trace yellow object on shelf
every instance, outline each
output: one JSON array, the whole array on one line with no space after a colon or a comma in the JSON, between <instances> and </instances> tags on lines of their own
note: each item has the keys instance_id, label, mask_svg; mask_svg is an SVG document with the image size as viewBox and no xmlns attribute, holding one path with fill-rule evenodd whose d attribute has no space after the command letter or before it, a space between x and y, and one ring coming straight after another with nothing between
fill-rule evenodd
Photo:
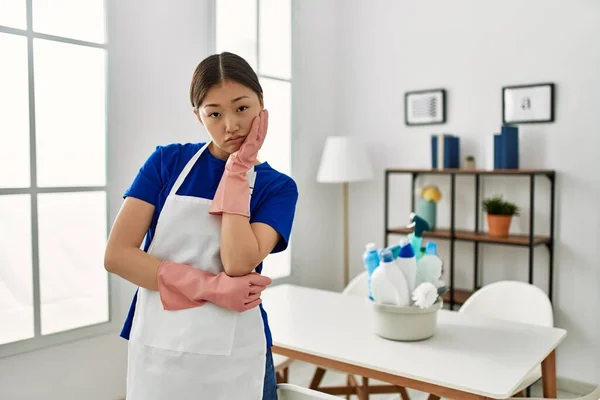
<instances>
[{"instance_id":1,"label":"yellow object on shelf","mask_svg":"<svg viewBox=\"0 0 600 400\"><path fill-rule=\"evenodd\" d=\"M424 199L428 201L432 201L436 203L440 201L442 197L441 192L437 186L430 185L425 187L424 187L421 192L421 197Z\"/></svg>"}]
</instances>

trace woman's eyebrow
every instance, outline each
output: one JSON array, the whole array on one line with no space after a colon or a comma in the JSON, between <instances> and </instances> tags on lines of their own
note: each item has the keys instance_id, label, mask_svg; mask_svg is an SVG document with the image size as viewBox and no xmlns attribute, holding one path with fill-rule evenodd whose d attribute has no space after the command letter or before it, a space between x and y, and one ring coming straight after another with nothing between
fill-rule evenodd
<instances>
[{"instance_id":1,"label":"woman's eyebrow","mask_svg":"<svg viewBox=\"0 0 600 400\"><path fill-rule=\"evenodd\" d=\"M231 101L232 104L236 102L245 98L249 98L249 97L245 95L236 98L232 100ZM205 105L205 107L220 107L220 105L218 104L213 103Z\"/></svg>"}]
</instances>

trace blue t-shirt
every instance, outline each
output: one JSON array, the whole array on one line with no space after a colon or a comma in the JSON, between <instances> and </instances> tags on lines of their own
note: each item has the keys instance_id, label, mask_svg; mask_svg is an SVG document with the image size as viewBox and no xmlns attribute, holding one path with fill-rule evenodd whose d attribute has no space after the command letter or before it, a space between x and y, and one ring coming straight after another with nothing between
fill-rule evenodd
<instances>
[{"instance_id":1,"label":"blue t-shirt","mask_svg":"<svg viewBox=\"0 0 600 400\"><path fill-rule=\"evenodd\" d=\"M189 160L206 143L190 143L186 144L173 144L157 147L139 171L132 184L125 193L123 197L133 197L149 203L155 206L153 218L144 243L144 250L147 251L153 238L159 216L168 195L176 180ZM268 224L280 234L280 240L271 253L281 252L287 248L292 227L298 195L297 185L292 178L274 169L265 162L255 166L256 178L250 204L250 223L259 222ZM180 187L177 194L212 199L216 191L225 168L225 161L216 158L206 149L201 155ZM137 297L136 291L121 333L121 337L129 339ZM270 348L272 341L267 315L261 303L260 308L263 320L267 344ZM260 273L262 269L262 262L255 270Z\"/></svg>"}]
</instances>

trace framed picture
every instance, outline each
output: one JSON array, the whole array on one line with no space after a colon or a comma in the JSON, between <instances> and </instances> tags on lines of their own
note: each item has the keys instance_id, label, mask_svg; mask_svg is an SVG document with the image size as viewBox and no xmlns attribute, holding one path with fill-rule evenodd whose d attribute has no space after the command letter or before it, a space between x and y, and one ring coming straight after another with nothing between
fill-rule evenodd
<instances>
[{"instance_id":1,"label":"framed picture","mask_svg":"<svg viewBox=\"0 0 600 400\"><path fill-rule=\"evenodd\" d=\"M508 124L554 122L554 96L555 88L553 83L538 84L502 87L502 93L503 115L503 123Z\"/></svg>"},{"instance_id":2,"label":"framed picture","mask_svg":"<svg viewBox=\"0 0 600 400\"><path fill-rule=\"evenodd\" d=\"M413 91L405 93L405 122L407 126L420 125L442 124L446 122L446 91L443 89L433 89L431 90Z\"/></svg>"}]
</instances>

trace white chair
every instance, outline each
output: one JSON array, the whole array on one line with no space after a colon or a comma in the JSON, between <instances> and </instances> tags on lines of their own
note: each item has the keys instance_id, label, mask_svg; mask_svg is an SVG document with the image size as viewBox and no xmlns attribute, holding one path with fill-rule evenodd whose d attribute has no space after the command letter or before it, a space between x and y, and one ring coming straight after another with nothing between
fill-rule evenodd
<instances>
[{"instance_id":1,"label":"white chair","mask_svg":"<svg viewBox=\"0 0 600 400\"><path fill-rule=\"evenodd\" d=\"M571 400L600 400L600 386L598 386L594 391L587 395L581 397L570 399ZM527 398L529 399L521 398L514 398L511 400L559 400L557 399L552 399L532 398Z\"/></svg>"},{"instance_id":2,"label":"white chair","mask_svg":"<svg viewBox=\"0 0 600 400\"><path fill-rule=\"evenodd\" d=\"M279 400L339 400L339 397L335 397L331 395L294 385L288 384L277 384L277 394Z\"/></svg>"},{"instance_id":3,"label":"white chair","mask_svg":"<svg viewBox=\"0 0 600 400\"><path fill-rule=\"evenodd\" d=\"M482 287L470 296L461 307L458 312L484 316L549 327L553 327L553 312L552 305L547 295L538 287L525 282L515 281L499 281ZM542 378L541 365L538 365L526 376L511 396L525 396L525 390ZM429 395L428 400L439 400L439 396Z\"/></svg>"},{"instance_id":4,"label":"white chair","mask_svg":"<svg viewBox=\"0 0 600 400\"><path fill-rule=\"evenodd\" d=\"M500 281L484 286L469 297L459 310L460 312L543 326L553 327L553 312L552 305L547 295L538 287L525 282L513 281ZM533 369L512 394L524 396L523 391L541 378L541 364Z\"/></svg>"}]
</instances>

